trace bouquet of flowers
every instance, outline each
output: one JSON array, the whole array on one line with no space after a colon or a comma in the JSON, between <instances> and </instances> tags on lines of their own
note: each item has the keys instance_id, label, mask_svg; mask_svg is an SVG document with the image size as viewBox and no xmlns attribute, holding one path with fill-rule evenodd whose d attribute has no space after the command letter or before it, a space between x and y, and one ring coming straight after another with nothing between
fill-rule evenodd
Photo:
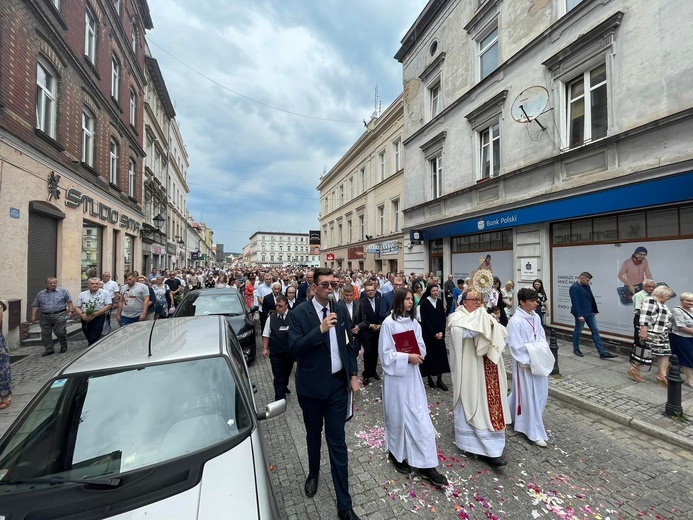
<instances>
[{"instance_id":1,"label":"bouquet of flowers","mask_svg":"<svg viewBox=\"0 0 693 520\"><path fill-rule=\"evenodd\" d=\"M99 306L100 302L100 295L97 294L96 297L91 298L85 305L84 311L87 316L92 316L97 310Z\"/></svg>"}]
</instances>

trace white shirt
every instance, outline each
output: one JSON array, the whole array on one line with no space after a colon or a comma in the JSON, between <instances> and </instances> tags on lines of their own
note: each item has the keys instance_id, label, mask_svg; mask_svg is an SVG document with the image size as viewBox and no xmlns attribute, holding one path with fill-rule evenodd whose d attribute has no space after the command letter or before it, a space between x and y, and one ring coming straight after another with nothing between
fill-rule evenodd
<instances>
[{"instance_id":1,"label":"white shirt","mask_svg":"<svg viewBox=\"0 0 693 520\"><path fill-rule=\"evenodd\" d=\"M80 293L74 305L86 313L89 305L91 307L92 312L96 312L102 309L104 306L112 304L112 299L107 290L99 289L93 294L89 289Z\"/></svg>"},{"instance_id":2,"label":"white shirt","mask_svg":"<svg viewBox=\"0 0 693 520\"><path fill-rule=\"evenodd\" d=\"M343 369L343 364L339 352L336 326L329 329L331 360L331 371L333 374L338 372ZM311 301L321 323L323 320L323 305L317 302L316 298L312 298ZM327 313L329 316L329 305L327 306Z\"/></svg>"},{"instance_id":3,"label":"white shirt","mask_svg":"<svg viewBox=\"0 0 693 520\"><path fill-rule=\"evenodd\" d=\"M271 334L270 327L270 319L267 319L262 333L262 337L266 337L269 338ZM278 316L283 316L283 318L286 322L286 326L288 326L288 310L283 314Z\"/></svg>"},{"instance_id":4,"label":"white shirt","mask_svg":"<svg viewBox=\"0 0 693 520\"><path fill-rule=\"evenodd\" d=\"M120 293L120 288L117 282L113 281L114 280L109 280L109 282L103 283L102 281L103 290L104 290L109 293L112 301L115 297L115 293Z\"/></svg>"}]
</instances>

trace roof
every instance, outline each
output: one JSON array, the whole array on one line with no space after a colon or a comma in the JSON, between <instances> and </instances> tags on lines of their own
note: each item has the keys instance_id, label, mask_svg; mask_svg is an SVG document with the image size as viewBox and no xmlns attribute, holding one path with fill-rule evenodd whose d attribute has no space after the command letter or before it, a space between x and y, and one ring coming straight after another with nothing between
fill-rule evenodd
<instances>
[{"instance_id":1,"label":"roof","mask_svg":"<svg viewBox=\"0 0 693 520\"><path fill-rule=\"evenodd\" d=\"M412 48L433 22L438 14L449 0L430 0L411 27L407 32L401 42L401 46L394 58L401 63Z\"/></svg>"},{"instance_id":2,"label":"roof","mask_svg":"<svg viewBox=\"0 0 693 520\"><path fill-rule=\"evenodd\" d=\"M150 73L150 75L158 94L161 99L164 110L167 116L172 119L176 116L175 110L167 89L164 78L158 63L158 60L150 56L145 55L145 63Z\"/></svg>"},{"instance_id":3,"label":"roof","mask_svg":"<svg viewBox=\"0 0 693 520\"><path fill-rule=\"evenodd\" d=\"M224 350L222 346L225 341L225 319L221 316L199 316L133 323L117 330L100 341L61 371L61 375L70 375L79 373L140 366L164 362L171 362L206 356L218 355ZM151 333L151 358L148 354L150 331Z\"/></svg>"}]
</instances>

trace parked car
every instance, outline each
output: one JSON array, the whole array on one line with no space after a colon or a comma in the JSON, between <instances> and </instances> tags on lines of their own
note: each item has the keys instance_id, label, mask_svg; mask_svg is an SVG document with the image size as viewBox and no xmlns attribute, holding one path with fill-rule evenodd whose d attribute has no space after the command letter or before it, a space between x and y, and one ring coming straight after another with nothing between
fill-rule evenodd
<instances>
[{"instance_id":1,"label":"parked car","mask_svg":"<svg viewBox=\"0 0 693 520\"><path fill-rule=\"evenodd\" d=\"M272 402L258 413L244 357L230 325L223 317L194 317L134 323L113 332L55 374L28 404L0 440L0 518L16 519L33 518L59 519L63 518L131 520L141 518L211 519L227 518L268 519L279 518L263 448L261 421L285 412L286 400Z\"/></svg>"},{"instance_id":2,"label":"parked car","mask_svg":"<svg viewBox=\"0 0 693 520\"><path fill-rule=\"evenodd\" d=\"M256 347L255 326L252 316L258 309L256 305L249 309L242 294L235 288L218 288L194 290L188 293L177 306L173 318L206 315L223 315L230 323L246 356L248 363L254 362L256 358Z\"/></svg>"}]
</instances>

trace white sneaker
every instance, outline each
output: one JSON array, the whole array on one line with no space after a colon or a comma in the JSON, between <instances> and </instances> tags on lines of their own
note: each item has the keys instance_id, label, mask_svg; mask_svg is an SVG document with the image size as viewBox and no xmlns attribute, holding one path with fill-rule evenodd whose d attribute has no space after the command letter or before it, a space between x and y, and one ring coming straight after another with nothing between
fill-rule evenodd
<instances>
[{"instance_id":1,"label":"white sneaker","mask_svg":"<svg viewBox=\"0 0 693 520\"><path fill-rule=\"evenodd\" d=\"M547 446L547 442L541 439L534 441L534 443L535 445L539 447L546 448Z\"/></svg>"}]
</instances>

